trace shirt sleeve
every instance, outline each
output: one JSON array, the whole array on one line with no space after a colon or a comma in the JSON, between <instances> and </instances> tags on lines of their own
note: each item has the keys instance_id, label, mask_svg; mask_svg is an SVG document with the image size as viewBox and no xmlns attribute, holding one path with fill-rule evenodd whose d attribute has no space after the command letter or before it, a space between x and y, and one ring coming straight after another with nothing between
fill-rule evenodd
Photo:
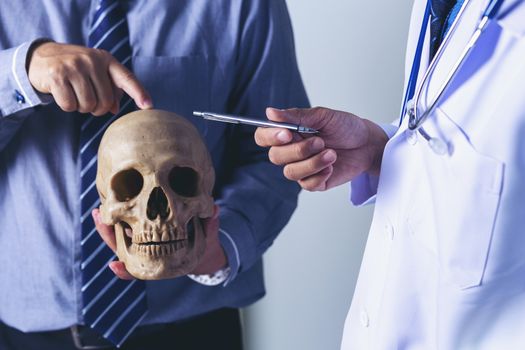
<instances>
[{"instance_id":1,"label":"shirt sleeve","mask_svg":"<svg viewBox=\"0 0 525 350\"><path fill-rule=\"evenodd\" d=\"M354 206L361 206L373 203L375 202L375 198L377 193L377 189L379 181L379 176L372 176L367 173L363 173L350 182L350 200ZM388 136L389 139L395 134L398 129L397 122L390 123L392 124L380 123L379 125L384 131Z\"/></svg>"},{"instance_id":2,"label":"shirt sleeve","mask_svg":"<svg viewBox=\"0 0 525 350\"><path fill-rule=\"evenodd\" d=\"M227 256L231 272L226 284L233 280L240 273L248 269L258 261L288 221L296 207L298 194L300 189L297 184L284 178L281 168L270 163L268 159L268 150L258 147L254 140L254 128L236 125L231 127L227 145L228 153L229 172L221 178L222 185L216 197L220 210L221 229L219 238ZM239 40L238 57L236 61L236 80L231 94L229 112L264 118L266 106L272 106L277 108L298 107L309 107L309 102L297 66L292 29L285 1L244 1L243 5Z\"/></svg>"},{"instance_id":3,"label":"shirt sleeve","mask_svg":"<svg viewBox=\"0 0 525 350\"><path fill-rule=\"evenodd\" d=\"M28 52L32 44L38 41L22 43L20 46L0 51L0 151L4 148L16 132L23 121L30 113L33 108L41 104L50 102L46 96L37 93L33 88L29 80L26 68L26 61Z\"/></svg>"}]
</instances>

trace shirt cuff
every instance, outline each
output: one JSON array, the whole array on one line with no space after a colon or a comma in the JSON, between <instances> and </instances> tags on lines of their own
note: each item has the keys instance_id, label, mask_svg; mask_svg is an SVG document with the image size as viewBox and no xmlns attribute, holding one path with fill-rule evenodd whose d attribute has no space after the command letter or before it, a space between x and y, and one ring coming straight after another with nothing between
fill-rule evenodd
<instances>
[{"instance_id":1,"label":"shirt cuff","mask_svg":"<svg viewBox=\"0 0 525 350\"><path fill-rule=\"evenodd\" d=\"M219 231L219 240L223 249L224 249L228 262L228 266L210 275L202 275L188 274L187 276L198 283L209 286L215 286L222 283L225 288L236 276L238 272L240 264L240 258L238 249L230 234L220 228Z\"/></svg>"},{"instance_id":2,"label":"shirt cuff","mask_svg":"<svg viewBox=\"0 0 525 350\"><path fill-rule=\"evenodd\" d=\"M375 202L379 180L379 176L372 176L367 173L363 173L350 182L350 200L353 205L358 206L362 206L370 204ZM389 139L397 132L398 126L394 123L380 123L378 124L383 130L387 135Z\"/></svg>"},{"instance_id":3,"label":"shirt cuff","mask_svg":"<svg viewBox=\"0 0 525 350\"><path fill-rule=\"evenodd\" d=\"M366 173L364 173L352 180L350 184L350 200L353 205L358 206L362 206L373 203L375 202L375 198L377 193L377 189L379 180L379 176L372 176Z\"/></svg>"},{"instance_id":4,"label":"shirt cuff","mask_svg":"<svg viewBox=\"0 0 525 350\"><path fill-rule=\"evenodd\" d=\"M48 103L52 101L50 95L39 94L31 85L26 68L26 62L29 49L33 44L41 41L41 39L31 42L27 42L17 47L12 49L12 55L9 69L11 73L8 80L9 80L10 98L3 107L3 115L10 115L26 109L34 107L38 105Z\"/></svg>"},{"instance_id":5,"label":"shirt cuff","mask_svg":"<svg viewBox=\"0 0 525 350\"><path fill-rule=\"evenodd\" d=\"M226 254L231 271L229 278L224 282L225 287L234 280L238 274L243 271L246 267L250 267L261 256L257 255L256 242L251 225L245 217L238 212L227 207L221 207L220 212L220 218L219 241Z\"/></svg>"},{"instance_id":6,"label":"shirt cuff","mask_svg":"<svg viewBox=\"0 0 525 350\"><path fill-rule=\"evenodd\" d=\"M208 286L215 286L220 284L227 280L229 276L231 271L231 267L227 267L219 270L213 274L200 275L190 274L187 275L189 278L200 284Z\"/></svg>"},{"instance_id":7,"label":"shirt cuff","mask_svg":"<svg viewBox=\"0 0 525 350\"><path fill-rule=\"evenodd\" d=\"M219 240L224 250L228 260L228 264L230 268L230 272L228 278L224 282L224 286L227 286L231 281L235 279L240 269L240 256L238 248L235 242L230 234L223 229L219 229Z\"/></svg>"}]
</instances>

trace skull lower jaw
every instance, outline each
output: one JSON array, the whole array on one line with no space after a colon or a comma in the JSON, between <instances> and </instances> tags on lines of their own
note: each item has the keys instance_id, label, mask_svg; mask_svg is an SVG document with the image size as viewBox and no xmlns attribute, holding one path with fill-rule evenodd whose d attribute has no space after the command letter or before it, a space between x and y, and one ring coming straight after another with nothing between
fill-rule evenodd
<instances>
[{"instance_id":1,"label":"skull lower jaw","mask_svg":"<svg viewBox=\"0 0 525 350\"><path fill-rule=\"evenodd\" d=\"M164 242L132 243L130 239L126 235L123 228L120 224L115 225L115 229L117 245L117 255L120 261L124 262L127 270L130 274L136 278L144 280L155 280L173 278L188 274L195 268L204 252L206 245L205 237L201 223L199 218L192 218L194 230L192 234L188 232L188 238L177 240Z\"/></svg>"}]
</instances>

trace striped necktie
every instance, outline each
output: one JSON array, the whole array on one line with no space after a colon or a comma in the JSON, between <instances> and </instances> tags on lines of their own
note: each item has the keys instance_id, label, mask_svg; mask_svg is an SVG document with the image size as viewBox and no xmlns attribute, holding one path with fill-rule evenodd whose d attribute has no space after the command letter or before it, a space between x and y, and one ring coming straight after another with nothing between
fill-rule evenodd
<instances>
[{"instance_id":1,"label":"striped necktie","mask_svg":"<svg viewBox=\"0 0 525 350\"><path fill-rule=\"evenodd\" d=\"M131 281L122 280L115 276L107 265L116 258L114 254L98 235L91 214L92 210L100 205L95 183L98 146L104 131L112 121L134 109L134 105L127 95L121 102L120 111L115 115L107 115L102 117L82 116L80 136L81 190L81 244L82 260L81 264L83 309L84 322L115 345L120 346L145 316L147 309L144 281L135 280ZM88 40L88 46L106 50L129 69L131 68L131 50L127 22L118 0L100 0L93 19Z\"/></svg>"},{"instance_id":2,"label":"striped necktie","mask_svg":"<svg viewBox=\"0 0 525 350\"><path fill-rule=\"evenodd\" d=\"M440 44L443 37L443 29L446 22L449 14L452 8L456 2L456 0L431 0L431 14L430 33L431 37L430 46L430 59L434 56Z\"/></svg>"},{"instance_id":3,"label":"striped necktie","mask_svg":"<svg viewBox=\"0 0 525 350\"><path fill-rule=\"evenodd\" d=\"M432 17L431 22L430 60L434 56L451 26L458 14L465 0L431 0L431 13Z\"/></svg>"}]
</instances>

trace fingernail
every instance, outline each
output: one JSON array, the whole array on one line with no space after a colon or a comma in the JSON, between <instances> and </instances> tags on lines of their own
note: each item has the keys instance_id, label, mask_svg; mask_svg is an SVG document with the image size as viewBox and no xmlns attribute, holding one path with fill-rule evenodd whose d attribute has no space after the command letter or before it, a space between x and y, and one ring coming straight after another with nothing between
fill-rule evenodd
<instances>
[{"instance_id":1,"label":"fingernail","mask_svg":"<svg viewBox=\"0 0 525 350\"><path fill-rule=\"evenodd\" d=\"M319 138L314 138L312 142L312 151L320 151L324 146L324 142Z\"/></svg>"},{"instance_id":2,"label":"fingernail","mask_svg":"<svg viewBox=\"0 0 525 350\"><path fill-rule=\"evenodd\" d=\"M281 131L279 131L276 136L279 141L284 142L288 142L290 140L290 136L288 132L283 130Z\"/></svg>"},{"instance_id":3,"label":"fingernail","mask_svg":"<svg viewBox=\"0 0 525 350\"><path fill-rule=\"evenodd\" d=\"M142 101L142 105L143 109L149 109L153 107L152 101L150 99L146 99Z\"/></svg>"},{"instance_id":4,"label":"fingernail","mask_svg":"<svg viewBox=\"0 0 525 350\"><path fill-rule=\"evenodd\" d=\"M328 162L333 162L336 158L335 152L331 151L327 151L322 157L323 161Z\"/></svg>"}]
</instances>

